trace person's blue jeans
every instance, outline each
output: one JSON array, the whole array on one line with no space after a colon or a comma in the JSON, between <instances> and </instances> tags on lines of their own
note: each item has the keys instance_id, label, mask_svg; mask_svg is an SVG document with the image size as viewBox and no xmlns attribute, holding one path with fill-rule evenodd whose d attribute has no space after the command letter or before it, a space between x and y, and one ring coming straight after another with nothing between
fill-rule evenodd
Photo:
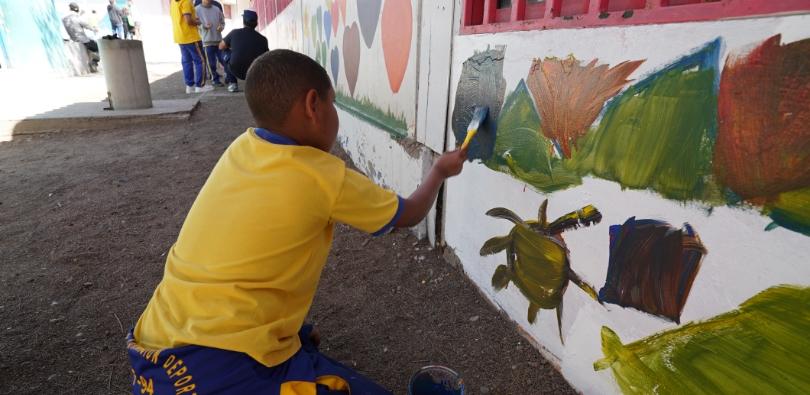
<instances>
[{"instance_id":1,"label":"person's blue jeans","mask_svg":"<svg viewBox=\"0 0 810 395\"><path fill-rule=\"evenodd\" d=\"M231 50L229 49L224 50L226 51L220 51L223 53L223 57L224 63L223 62L225 73L226 71L226 76L231 79L229 83L233 83L236 84L238 80L236 76L231 72L229 63L230 61L231 54Z\"/></svg>"},{"instance_id":2,"label":"person's blue jeans","mask_svg":"<svg viewBox=\"0 0 810 395\"><path fill-rule=\"evenodd\" d=\"M200 87L204 86L207 78L206 68L203 64L203 54L202 41L186 44L180 44L182 58L181 62L186 86L193 86Z\"/></svg>"},{"instance_id":3,"label":"person's blue jeans","mask_svg":"<svg viewBox=\"0 0 810 395\"><path fill-rule=\"evenodd\" d=\"M124 26L122 25L112 25L112 34L117 36L120 39L125 39Z\"/></svg>"},{"instance_id":4,"label":"person's blue jeans","mask_svg":"<svg viewBox=\"0 0 810 395\"><path fill-rule=\"evenodd\" d=\"M217 71L217 63L222 64L225 71L225 84L236 83L236 77L231 74L226 64L224 51L219 50L218 46L214 45L204 47L209 72L211 73L212 79L215 83L219 83L221 78Z\"/></svg>"}]
</instances>

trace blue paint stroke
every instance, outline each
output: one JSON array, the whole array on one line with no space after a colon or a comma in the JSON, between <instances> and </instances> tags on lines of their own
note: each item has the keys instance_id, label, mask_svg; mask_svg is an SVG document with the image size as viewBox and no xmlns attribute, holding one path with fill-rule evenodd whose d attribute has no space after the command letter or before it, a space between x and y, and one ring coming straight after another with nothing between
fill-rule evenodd
<instances>
[{"instance_id":1,"label":"blue paint stroke","mask_svg":"<svg viewBox=\"0 0 810 395\"><path fill-rule=\"evenodd\" d=\"M334 86L337 86L338 81L339 69L339 62L340 64L339 56L339 52L337 48L333 48L331 51L331 56L330 60L332 77Z\"/></svg>"},{"instance_id":2,"label":"blue paint stroke","mask_svg":"<svg viewBox=\"0 0 810 395\"><path fill-rule=\"evenodd\" d=\"M325 39L328 46L330 44L331 30L332 25L331 16L331 12L329 11L324 11L323 18L323 24Z\"/></svg>"},{"instance_id":3,"label":"blue paint stroke","mask_svg":"<svg viewBox=\"0 0 810 395\"><path fill-rule=\"evenodd\" d=\"M382 2L381 0L357 0L358 20L360 28L366 47L370 49L373 43L379 21Z\"/></svg>"}]
</instances>

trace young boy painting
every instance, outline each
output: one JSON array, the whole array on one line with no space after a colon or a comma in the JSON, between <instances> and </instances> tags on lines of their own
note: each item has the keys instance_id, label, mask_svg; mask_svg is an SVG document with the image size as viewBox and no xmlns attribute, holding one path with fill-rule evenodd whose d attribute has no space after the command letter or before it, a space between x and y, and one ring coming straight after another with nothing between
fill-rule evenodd
<instances>
[{"instance_id":1,"label":"young boy painting","mask_svg":"<svg viewBox=\"0 0 810 395\"><path fill-rule=\"evenodd\" d=\"M127 342L134 380L133 394L389 394L387 390L319 352L311 326L304 325L332 242L334 222L341 222L377 236L394 227L412 227L422 220L432 205L444 180L460 173L467 153L463 151L447 152L438 159L421 185L406 199L380 187L329 153L336 140L339 120L334 104L335 94L326 71L309 57L289 50L275 50L258 57L247 73L245 96L257 127L248 129L229 146L215 166L189 212L177 240L168 253L163 277Z\"/></svg>"}]
</instances>

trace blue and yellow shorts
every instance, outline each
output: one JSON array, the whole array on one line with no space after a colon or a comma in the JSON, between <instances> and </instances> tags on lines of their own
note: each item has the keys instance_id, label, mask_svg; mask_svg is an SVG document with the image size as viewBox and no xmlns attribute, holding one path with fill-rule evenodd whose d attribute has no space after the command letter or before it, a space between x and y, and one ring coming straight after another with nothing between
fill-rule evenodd
<instances>
[{"instance_id":1,"label":"blue and yellow shorts","mask_svg":"<svg viewBox=\"0 0 810 395\"><path fill-rule=\"evenodd\" d=\"M155 350L145 349L137 344L131 331L127 338L127 347L132 369L134 395L197 395L212 394L265 395L386 394L392 394L369 379L320 353L309 337L312 327L306 324L299 334L302 344L301 349L283 364L268 368L244 353L191 345L169 349Z\"/></svg>"}]
</instances>

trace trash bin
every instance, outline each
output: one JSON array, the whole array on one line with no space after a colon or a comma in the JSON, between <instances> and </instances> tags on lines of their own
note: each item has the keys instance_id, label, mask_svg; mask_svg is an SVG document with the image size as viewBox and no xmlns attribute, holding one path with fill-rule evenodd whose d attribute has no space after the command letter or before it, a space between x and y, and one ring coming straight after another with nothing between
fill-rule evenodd
<instances>
[{"instance_id":1,"label":"trash bin","mask_svg":"<svg viewBox=\"0 0 810 395\"><path fill-rule=\"evenodd\" d=\"M144 109L152 107L152 102L146 67L142 41L134 40L106 39L98 40L102 67L105 77L111 109L116 110Z\"/></svg>"}]
</instances>

